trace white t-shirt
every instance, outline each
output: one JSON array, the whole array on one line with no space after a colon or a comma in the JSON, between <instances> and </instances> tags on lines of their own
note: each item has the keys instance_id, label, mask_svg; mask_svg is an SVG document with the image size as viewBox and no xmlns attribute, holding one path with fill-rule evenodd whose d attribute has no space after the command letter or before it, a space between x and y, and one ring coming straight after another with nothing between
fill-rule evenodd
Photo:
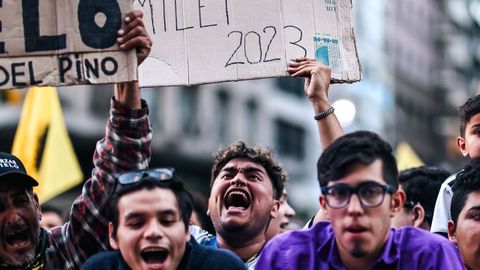
<instances>
[{"instance_id":1,"label":"white t-shirt","mask_svg":"<svg viewBox=\"0 0 480 270\"><path fill-rule=\"evenodd\" d=\"M452 187L458 173L456 173L449 176L442 184L437 198L433 215L431 229L429 230L433 233L443 233L448 234L448 222L451 218L450 208L453 195Z\"/></svg>"}]
</instances>

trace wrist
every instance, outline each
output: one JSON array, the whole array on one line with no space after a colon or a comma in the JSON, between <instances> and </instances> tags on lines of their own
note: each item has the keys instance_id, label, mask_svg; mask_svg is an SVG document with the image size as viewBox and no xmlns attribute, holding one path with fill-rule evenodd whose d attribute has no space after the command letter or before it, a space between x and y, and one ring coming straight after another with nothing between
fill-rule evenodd
<instances>
[{"instance_id":1,"label":"wrist","mask_svg":"<svg viewBox=\"0 0 480 270\"><path fill-rule=\"evenodd\" d=\"M313 97L315 98L310 98L310 101L313 107L315 113L320 113L318 112L324 111L331 107L329 100L325 97Z\"/></svg>"}]
</instances>

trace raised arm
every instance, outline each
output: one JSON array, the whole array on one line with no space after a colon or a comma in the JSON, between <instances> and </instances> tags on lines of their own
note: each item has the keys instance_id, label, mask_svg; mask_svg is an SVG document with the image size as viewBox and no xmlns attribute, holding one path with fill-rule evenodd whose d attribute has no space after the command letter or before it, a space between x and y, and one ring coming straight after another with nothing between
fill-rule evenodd
<instances>
[{"instance_id":1,"label":"raised arm","mask_svg":"<svg viewBox=\"0 0 480 270\"><path fill-rule=\"evenodd\" d=\"M114 174L128 170L141 169L147 168L151 157L151 128L148 116L148 108L145 102L140 100L140 91L137 82L117 84L115 91L115 96L111 101L110 116L106 126L106 136L97 143L93 159L94 167L91 178L85 183L81 194L74 203L70 215L70 221L62 227L51 232L57 247L60 251L55 254L46 252L51 256L56 256L55 261L64 263L61 265L56 265L55 268L78 268L87 258L95 253L108 249L108 219L111 197L116 184ZM119 42L123 50L136 49L139 64L144 60L150 49L152 43L143 25L141 12L135 11L127 14L124 24L119 32Z\"/></svg>"},{"instance_id":2,"label":"raised arm","mask_svg":"<svg viewBox=\"0 0 480 270\"><path fill-rule=\"evenodd\" d=\"M292 77L305 77L305 83L304 90L313 107L315 115L319 118L316 122L319 134L321 146L324 149L339 137L343 135L344 132L338 120L333 112L328 114L331 107L328 98L328 93L331 77L331 70L326 66L315 61L317 60L305 58L298 58L290 61L288 71Z\"/></svg>"}]
</instances>

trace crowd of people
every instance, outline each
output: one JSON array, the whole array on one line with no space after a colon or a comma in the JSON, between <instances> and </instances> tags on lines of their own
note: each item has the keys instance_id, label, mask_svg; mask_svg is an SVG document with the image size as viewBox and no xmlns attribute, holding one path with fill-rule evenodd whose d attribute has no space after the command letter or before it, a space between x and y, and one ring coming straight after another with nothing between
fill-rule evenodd
<instances>
[{"instance_id":1,"label":"crowd of people","mask_svg":"<svg viewBox=\"0 0 480 270\"><path fill-rule=\"evenodd\" d=\"M472 160L461 170L451 176L443 168L421 167L398 172L391 146L378 135L367 130L345 134L327 98L331 77L329 68L312 59L298 58L289 63L288 71L292 77L305 78L305 93L312 105L321 143L324 150L317 163L318 184L321 190L318 213L302 229L286 231L289 221L296 213L288 203L285 185L289 175L274 158L270 148L250 147L238 140L214 154L210 183L210 195L206 205L201 206L201 199L195 199L176 176L174 168L150 168L152 131L148 115L148 105L141 98L140 90L136 82L117 84L111 102L105 137L98 142L93 158L94 167L91 178L85 182L82 192L73 204L65 224L48 225L39 223L47 218L48 209L42 209L33 188L39 183L26 172L20 159L8 153L0 153L0 269L251 269L480 269L480 96L469 99L460 109L460 136L457 141L460 151ZM147 57L152 43L145 29L141 12L133 11L127 15L117 38L123 50L136 49L139 64ZM206 231L207 220L214 226Z\"/></svg>"}]
</instances>

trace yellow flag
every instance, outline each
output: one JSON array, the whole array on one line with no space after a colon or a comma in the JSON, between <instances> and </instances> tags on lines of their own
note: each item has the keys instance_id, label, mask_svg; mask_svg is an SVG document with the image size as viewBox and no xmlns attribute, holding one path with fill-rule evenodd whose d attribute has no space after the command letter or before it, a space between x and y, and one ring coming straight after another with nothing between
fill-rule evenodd
<instances>
[{"instance_id":1,"label":"yellow flag","mask_svg":"<svg viewBox=\"0 0 480 270\"><path fill-rule=\"evenodd\" d=\"M399 171L402 171L406 169L417 167L424 165L422 161L418 156L412 147L407 143L402 141L398 145L395 151L396 159L397 157L397 166Z\"/></svg>"},{"instance_id":2,"label":"yellow flag","mask_svg":"<svg viewBox=\"0 0 480 270\"><path fill-rule=\"evenodd\" d=\"M42 203L65 191L81 182L83 177L80 167L67 132L60 103L58 97L56 89L52 87L31 87L28 92L24 102L21 118L19 122L13 144L12 154L16 155L24 164L28 174L35 178L40 183L35 189Z\"/></svg>"}]
</instances>

